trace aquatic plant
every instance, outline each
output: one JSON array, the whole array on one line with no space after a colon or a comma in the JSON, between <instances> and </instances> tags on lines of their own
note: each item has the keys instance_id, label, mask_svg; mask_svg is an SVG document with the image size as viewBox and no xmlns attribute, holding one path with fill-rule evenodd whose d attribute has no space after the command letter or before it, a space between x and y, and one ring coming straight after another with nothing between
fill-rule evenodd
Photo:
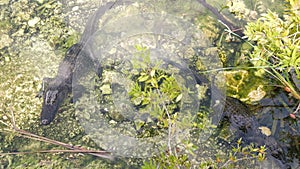
<instances>
[{"instance_id":1,"label":"aquatic plant","mask_svg":"<svg viewBox=\"0 0 300 169\"><path fill-rule=\"evenodd\" d=\"M134 73L130 78L134 81L134 85L129 92L130 97L132 102L137 108L147 110L143 112L149 112L152 118L159 119L158 126L163 128L168 127L169 124L168 119L176 120L176 110L179 106L180 101L182 97L181 90L175 79L173 75L167 73L160 68L159 68L161 63L159 61L155 64L151 64L150 59L150 51L146 48L136 44L136 48L138 52L138 56L141 60L134 59L133 61Z\"/></svg>"},{"instance_id":2,"label":"aquatic plant","mask_svg":"<svg viewBox=\"0 0 300 169\"><path fill-rule=\"evenodd\" d=\"M220 168L226 168L228 169L235 168L246 162L249 165L256 160L261 161L266 160L266 150L265 146L256 147L252 144L248 145L243 145L242 137L236 141L236 145L231 147L233 148L226 155L216 154L214 160L210 160L198 162L196 162L190 159L191 155L198 147L189 142L186 143L184 149L177 149L177 152L164 152L154 157L148 161L145 161L141 169L150 169L157 168L162 169L185 168L194 168L194 167L202 169L211 168L215 169Z\"/></svg>"},{"instance_id":3,"label":"aquatic plant","mask_svg":"<svg viewBox=\"0 0 300 169\"><path fill-rule=\"evenodd\" d=\"M300 10L300 2L296 0L288 0L285 14L281 17L277 14L275 12L269 11L261 17L255 22L249 22L246 27L245 33L248 38L247 42L251 43L253 50L250 55L250 60L253 65L258 68L263 67L263 69L277 79L283 86L286 90L292 94L295 98L300 99L300 90L298 84L297 84L300 78L300 73L299 69L300 61Z\"/></svg>"}]
</instances>

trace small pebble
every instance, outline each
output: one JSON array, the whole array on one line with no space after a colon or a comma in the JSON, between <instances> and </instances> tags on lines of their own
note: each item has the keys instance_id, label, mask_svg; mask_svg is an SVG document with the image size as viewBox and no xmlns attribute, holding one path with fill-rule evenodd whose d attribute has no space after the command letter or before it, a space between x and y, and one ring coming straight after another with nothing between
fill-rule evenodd
<instances>
[{"instance_id":1,"label":"small pebble","mask_svg":"<svg viewBox=\"0 0 300 169\"><path fill-rule=\"evenodd\" d=\"M5 34L2 34L0 37L0 49L4 48L5 47L10 46L10 45L13 41L14 40L10 38L9 35Z\"/></svg>"},{"instance_id":2,"label":"small pebble","mask_svg":"<svg viewBox=\"0 0 300 169\"><path fill-rule=\"evenodd\" d=\"M72 9L72 11L76 11L80 8L78 6L74 6Z\"/></svg>"},{"instance_id":3,"label":"small pebble","mask_svg":"<svg viewBox=\"0 0 300 169\"><path fill-rule=\"evenodd\" d=\"M40 21L40 18L38 17L36 17L28 21L28 26L33 27Z\"/></svg>"}]
</instances>

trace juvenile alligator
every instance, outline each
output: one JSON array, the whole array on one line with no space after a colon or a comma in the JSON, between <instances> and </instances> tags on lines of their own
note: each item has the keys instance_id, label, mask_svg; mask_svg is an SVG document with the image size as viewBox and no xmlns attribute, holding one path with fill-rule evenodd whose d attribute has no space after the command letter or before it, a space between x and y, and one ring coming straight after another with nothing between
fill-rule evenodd
<instances>
[{"instance_id":1,"label":"juvenile alligator","mask_svg":"<svg viewBox=\"0 0 300 169\"><path fill-rule=\"evenodd\" d=\"M88 39L96 32L98 24L97 24L100 17L104 14L106 10L111 8L117 5L121 5L125 3L129 4L131 2L122 2L119 1L115 2L110 2L105 5L101 7L96 11L92 17L90 17L87 23L83 34L79 42L71 46L67 51L65 55L64 60L60 63L57 75L55 78L44 78L43 82L43 86L47 86L45 90L43 88L43 102L41 116L41 122L44 126L52 122L59 108L62 103L72 91L72 78L75 67L76 61L80 53L85 55L94 61L95 61L93 54L85 48L85 51L82 51L83 47L87 44ZM218 18L228 25L232 25L223 18L220 14L215 12L215 9L208 4L204 1L200 0L199 2L218 16ZM96 69L99 69L98 73L101 77L101 66Z\"/></svg>"},{"instance_id":2,"label":"juvenile alligator","mask_svg":"<svg viewBox=\"0 0 300 169\"><path fill-rule=\"evenodd\" d=\"M98 21L103 14L104 14L106 10L110 9L116 5L123 5L119 2L110 2L105 5L99 8L96 11L89 19L86 24L84 32L79 42L71 46L67 51L63 60L59 65L58 72L55 78L44 78L43 82L43 86L46 86L46 88L43 92L43 102L41 116L41 124L46 125L52 122L58 110L63 102L68 96L72 90L72 79L73 73L75 69L75 64L79 54L83 54L88 59L92 59L92 61L95 61L93 54L87 50L87 46L83 52L83 48L87 43L87 42L92 35L96 32L98 25ZM101 76L101 72L100 70L98 75ZM100 65L97 69L101 69Z\"/></svg>"},{"instance_id":3,"label":"juvenile alligator","mask_svg":"<svg viewBox=\"0 0 300 169\"><path fill-rule=\"evenodd\" d=\"M78 43L79 44L75 44L68 49L65 55L65 56L64 60L60 63L57 75L55 78L44 78L43 81L43 85L47 86L45 90L43 92L43 102L41 116L41 122L44 126L45 125L49 124L54 118L60 106L67 97L72 90L72 78L76 60L78 55L82 48L82 44Z\"/></svg>"},{"instance_id":4,"label":"juvenile alligator","mask_svg":"<svg viewBox=\"0 0 300 169\"><path fill-rule=\"evenodd\" d=\"M236 138L242 137L245 141L249 143L253 143L257 146L267 146L267 154L269 158L274 158L278 165L282 168L291 168L287 163L286 157L283 149L273 136L267 136L261 132L259 128L259 124L255 117L250 115L251 114L247 106L237 99L229 97L224 98L220 97L223 102L225 106L223 113L223 119L227 119L230 124L230 128L236 131ZM201 4L215 15L216 15L218 19L226 25L234 32L241 37L245 36L244 35L243 30L239 28L229 21L222 15L220 14L218 10L206 2L206 0L196 0ZM194 75L198 84L203 83L204 78L199 76L198 74L194 72ZM210 90L219 90L212 87Z\"/></svg>"},{"instance_id":5,"label":"juvenile alligator","mask_svg":"<svg viewBox=\"0 0 300 169\"><path fill-rule=\"evenodd\" d=\"M284 150L278 142L273 136L267 136L261 132L259 128L260 126L255 116L251 114L249 107L239 100L235 98L229 97L225 97L219 94L219 89L212 85L208 92L211 93L212 89L214 92L214 94L219 95L220 103L225 104L221 120L224 121L228 121L230 125L230 129L234 132L236 139L242 138L246 144L253 143L257 147L263 146L265 145L267 149L267 157L271 159L281 168L286 169L292 168L287 164L287 161ZM198 73L194 69L192 71L196 81L199 84L208 83L208 80L203 76Z\"/></svg>"}]
</instances>

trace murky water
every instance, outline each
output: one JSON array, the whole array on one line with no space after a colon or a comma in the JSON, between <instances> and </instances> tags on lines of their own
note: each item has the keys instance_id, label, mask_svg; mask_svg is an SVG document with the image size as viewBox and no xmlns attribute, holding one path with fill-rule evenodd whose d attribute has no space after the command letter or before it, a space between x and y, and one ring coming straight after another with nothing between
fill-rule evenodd
<instances>
[{"instance_id":1,"label":"murky water","mask_svg":"<svg viewBox=\"0 0 300 169\"><path fill-rule=\"evenodd\" d=\"M1 144L0 148L1 168L15 168L20 167L39 168L57 167L66 168L70 167L79 168L125 168L140 167L142 160L133 158L146 157L151 157L153 152L163 152L168 150L168 142L177 146L169 146L178 149L178 153L182 153L181 148L188 154L194 166L198 166L206 161L216 162L216 154L223 158L229 157L230 147L220 143L218 139L210 137L217 131L211 123L219 125L220 115L209 114L203 120L203 126L201 132L192 130L193 124L187 125L187 121L192 121L197 114L199 102L194 102L200 92L195 89L195 80L191 75L188 65L195 65L199 69L212 70L222 68L222 63L218 56L214 41L218 36L218 32L225 28L221 25L216 27L218 18L197 1L138 1L130 5L107 10L99 22L99 32L87 42L92 44L97 61L108 66L104 73L104 83L99 83L102 94L96 101L91 93L100 90L94 89L80 91L78 100L89 101L89 104L80 104L75 109L73 103L68 99L56 116L55 120L49 126L41 126L40 121L40 116L42 100L35 97L42 85L42 78L47 77L54 77L60 62L64 56L66 49L79 40L86 21L99 5L106 4L102 1L45 1L41 0L33 1L24 0L18 1L0 1L1 8L0 41L1 86L0 91L0 136ZM160 135L152 139L130 139L137 133L136 128L137 119L132 117L139 111L123 106L130 105L120 90L126 91L132 82L126 78L134 69L130 64L134 59L127 56L134 56L137 44L141 44L150 49L152 65L155 65L155 60L163 59L160 69L164 69L169 74L174 73L177 81L182 87L190 90L192 94L181 97L181 110L191 114L179 118L172 132L162 130ZM253 106L253 111L261 126L269 129L274 137L283 145L292 168L298 167L300 157L299 150L299 120L290 118L290 114L295 111L298 102L282 91L277 91L265 99L261 100L259 106ZM53 153L48 150L55 149L62 150L61 143L54 143L41 137L26 138L30 133L23 133L20 138L12 132L14 126L23 130L51 139L72 145L87 147L103 148L119 156L121 162L116 161L112 162L79 153ZM281 12L277 4L271 1L244 1L245 6L250 9L249 17L238 20L226 10L221 11L229 21L241 27L247 21L257 19L251 12L256 11L256 15L263 13L267 8ZM272 160L261 162L247 159L236 162L235 166L278 168ZM78 77L78 82L93 82L97 80L94 70L88 69L78 73L85 78ZM212 92L209 104L203 101L207 109L215 107L219 97L224 96ZM222 88L219 82L224 83L224 75L214 70L207 79L213 79ZM226 5L226 1L206 1L213 7L218 9ZM222 140L229 141L233 137L228 130L222 132ZM244 82L238 81L234 87L232 95L238 93ZM108 113L109 121L99 121L94 119L103 118L103 110L116 113ZM105 124L114 125L114 131L110 132L111 128L98 127ZM192 149L186 141L192 141L198 148ZM218 167L226 166L226 160L214 165ZM19 151L20 156L5 154ZM230 55L234 58L239 52L235 51ZM36 153L44 150L49 152L42 154ZM120 87L116 88L111 87L117 83ZM89 77L85 71L92 73ZM32 152L27 155L21 152ZM229 51L231 44L227 43ZM41 143L35 139L42 139ZM232 61L227 63L232 66ZM211 83L203 85L211 86ZM112 92L106 92L109 88Z\"/></svg>"}]
</instances>

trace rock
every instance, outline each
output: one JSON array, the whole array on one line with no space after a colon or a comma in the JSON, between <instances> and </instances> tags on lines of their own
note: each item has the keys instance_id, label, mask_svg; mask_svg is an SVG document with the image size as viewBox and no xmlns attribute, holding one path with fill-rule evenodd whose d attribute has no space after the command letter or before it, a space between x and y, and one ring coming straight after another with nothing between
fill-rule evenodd
<instances>
[{"instance_id":1,"label":"rock","mask_svg":"<svg viewBox=\"0 0 300 169\"><path fill-rule=\"evenodd\" d=\"M263 86L261 85L259 85L256 90L252 90L254 91L249 92L248 96L251 102L255 102L261 100L266 94L267 93L263 90Z\"/></svg>"},{"instance_id":2,"label":"rock","mask_svg":"<svg viewBox=\"0 0 300 169\"><path fill-rule=\"evenodd\" d=\"M72 9L72 11L76 11L79 10L79 6L74 6Z\"/></svg>"},{"instance_id":3,"label":"rock","mask_svg":"<svg viewBox=\"0 0 300 169\"><path fill-rule=\"evenodd\" d=\"M262 126L258 128L261 130L261 133L267 136L270 136L272 134L270 129L268 127Z\"/></svg>"},{"instance_id":4,"label":"rock","mask_svg":"<svg viewBox=\"0 0 300 169\"><path fill-rule=\"evenodd\" d=\"M101 90L103 94L111 94L112 92L112 90L109 84L107 84L103 85L100 89Z\"/></svg>"},{"instance_id":5,"label":"rock","mask_svg":"<svg viewBox=\"0 0 300 169\"><path fill-rule=\"evenodd\" d=\"M9 35L6 34L2 34L0 37L0 49L2 49L2 48L10 46L13 41L14 40L10 38Z\"/></svg>"},{"instance_id":6,"label":"rock","mask_svg":"<svg viewBox=\"0 0 300 169\"><path fill-rule=\"evenodd\" d=\"M34 18L28 21L28 26L30 27L34 27L40 20L40 18L38 17L34 17Z\"/></svg>"}]
</instances>

